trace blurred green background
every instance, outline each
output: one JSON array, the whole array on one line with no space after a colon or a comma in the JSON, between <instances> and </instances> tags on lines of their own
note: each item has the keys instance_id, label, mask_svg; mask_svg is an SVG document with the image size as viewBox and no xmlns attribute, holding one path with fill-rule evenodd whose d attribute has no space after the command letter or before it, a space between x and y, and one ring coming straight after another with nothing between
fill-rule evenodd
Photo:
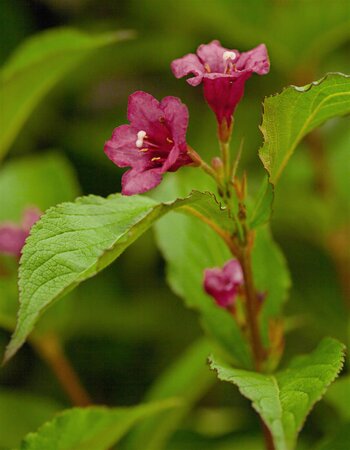
<instances>
[{"instance_id":1,"label":"blurred green background","mask_svg":"<svg viewBox=\"0 0 350 450\"><path fill-rule=\"evenodd\" d=\"M263 42L267 45L271 60L271 73L264 77L253 76L248 82L245 96L237 110L232 148L236 148L243 136L245 140L241 167L248 169L250 190L254 193L263 172L257 153L263 139L259 131L264 96L274 94L289 84L303 85L320 78L328 71L350 73L350 2L346 0L199 0L1 0L0 16L1 30L0 60L3 65L21 42L38 32L56 27L67 26L93 33L118 30L135 30L135 38L100 48L69 71L40 102L15 138L0 168L0 221L19 220L23 206L35 203L43 209L81 194L107 195L119 191L122 171L112 164L103 153L103 146L115 127L126 122L127 97L136 90L144 90L159 98L169 95L179 96L190 109L189 143L208 160L217 153L216 126L213 114L205 104L200 91L174 78L169 67L172 60L196 49L199 44L218 38L224 46L245 51ZM196 314L186 309L166 285L164 262L156 248L152 232L148 232L103 273L85 283L50 310L39 324L42 332L54 331L62 338L68 356L95 402L110 405L127 405L141 402L152 384L168 366L202 335ZM290 162L278 189L273 224L274 235L285 253L292 274L293 284L288 305L286 357L311 349L322 335L332 335L347 342L349 295L349 159L350 135L349 118L330 121L302 144ZM0 449L16 445L23 434L35 428L59 409L71 405L52 373L28 343L0 373ZM166 447L175 450L259 448L259 425L254 414L231 386L216 383L210 378L199 394L196 406L184 419ZM0 350L8 342L17 307L16 262L2 257L0 279ZM306 447L334 428L337 420L329 404L325 402L317 406L308 421L302 437ZM39 64L36 77L43 76Z\"/></svg>"}]
</instances>

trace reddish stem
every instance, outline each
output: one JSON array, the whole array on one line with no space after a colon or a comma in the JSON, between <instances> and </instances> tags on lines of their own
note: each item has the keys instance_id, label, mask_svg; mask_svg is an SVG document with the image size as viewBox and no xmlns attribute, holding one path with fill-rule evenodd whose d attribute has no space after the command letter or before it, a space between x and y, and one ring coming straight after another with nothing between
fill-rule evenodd
<instances>
[{"instance_id":1,"label":"reddish stem","mask_svg":"<svg viewBox=\"0 0 350 450\"><path fill-rule=\"evenodd\" d=\"M62 387L70 399L73 405L82 407L92 405L92 400L81 383L77 374L71 365L65 354L57 337L53 335L46 335L32 342L34 347L43 360L45 361L52 370Z\"/></svg>"}]
</instances>

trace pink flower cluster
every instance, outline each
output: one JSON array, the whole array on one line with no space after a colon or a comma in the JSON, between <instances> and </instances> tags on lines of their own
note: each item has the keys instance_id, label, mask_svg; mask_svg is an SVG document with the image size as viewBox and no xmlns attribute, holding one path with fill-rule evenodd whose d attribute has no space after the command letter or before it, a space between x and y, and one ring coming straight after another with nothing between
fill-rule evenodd
<instances>
[{"instance_id":1,"label":"pink flower cluster","mask_svg":"<svg viewBox=\"0 0 350 450\"><path fill-rule=\"evenodd\" d=\"M192 164L197 165L199 156L189 149L186 138L189 116L187 107L177 97L166 97L160 102L147 92L137 91L129 97L127 116L130 123L116 128L104 148L106 154L118 167L132 167L122 177L122 194L131 195L143 193L155 187L160 183L165 172L174 172L183 166ZM188 54L171 62L171 68L176 78L192 75L187 81L192 87L203 83L204 96L207 102L216 115L220 142L227 142L231 137L233 115L236 107L243 96L246 82L254 72L260 75L268 73L270 65L266 47L262 44L247 52L242 52L222 47L219 41L215 40L206 45L199 45L196 54ZM219 307L228 308L233 306L244 282L242 269L239 262L233 259L227 262L223 268L206 269L204 276L204 290L213 297Z\"/></svg>"},{"instance_id":2,"label":"pink flower cluster","mask_svg":"<svg viewBox=\"0 0 350 450\"><path fill-rule=\"evenodd\" d=\"M165 97L160 103L152 95L139 91L129 96L128 111L127 115L130 124L117 127L113 132L112 137L106 143L104 149L107 156L119 167L132 167L122 176L122 194L131 195L143 193L157 186L161 181L164 173L178 170L182 166L190 164L194 162L188 153L186 138L189 117L187 108L177 97ZM190 85L196 86L203 82L205 99L216 115L220 130L227 130L221 134L223 140L229 139L233 113L244 92L245 82L254 72L263 75L269 71L269 60L266 48L263 44L247 52L242 53L222 47L219 41L213 41L207 45L201 45L197 50L197 54L189 54L172 62L171 67L174 75L178 78L191 74L195 76L187 80Z\"/></svg>"}]
</instances>

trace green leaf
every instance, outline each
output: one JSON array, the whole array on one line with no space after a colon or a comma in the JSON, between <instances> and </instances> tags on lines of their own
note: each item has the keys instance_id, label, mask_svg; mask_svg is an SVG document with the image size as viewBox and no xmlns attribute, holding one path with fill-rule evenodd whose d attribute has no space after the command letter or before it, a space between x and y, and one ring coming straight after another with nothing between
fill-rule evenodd
<instances>
[{"instance_id":1,"label":"green leaf","mask_svg":"<svg viewBox=\"0 0 350 450\"><path fill-rule=\"evenodd\" d=\"M183 406L169 411L158 414L141 423L134 431L126 448L128 450L140 449L147 450L160 450L164 448L170 436L176 429L181 421L186 415L194 404L209 388L215 382L215 378L208 368L206 361L212 349L212 345L205 339L201 339L190 346L188 350L165 371L152 387L146 398L147 401L154 401L171 397L176 397L184 400Z\"/></svg>"},{"instance_id":2,"label":"green leaf","mask_svg":"<svg viewBox=\"0 0 350 450\"><path fill-rule=\"evenodd\" d=\"M204 269L217 266L221 266L232 256L225 245L215 233L199 221L191 217L177 216L172 215L163 219L156 225L157 239L158 245L167 263L167 279L172 289L179 297L183 298L187 307L197 310L200 314L203 326L209 335L215 338L228 355L234 358L235 363L241 366L250 367L250 355L245 341L236 323L228 312L222 308L218 308L213 299L206 294L203 289L203 277ZM171 238L176 235L176 239Z\"/></svg>"},{"instance_id":3,"label":"green leaf","mask_svg":"<svg viewBox=\"0 0 350 450\"><path fill-rule=\"evenodd\" d=\"M179 404L173 400L156 403L147 404L134 407L118 408L93 407L85 408L75 408L65 411L49 422L44 425L35 433L29 434L22 442L19 448L21 450L55 450L59 448L61 450L105 450L119 441L136 423L145 418L160 411L175 407Z\"/></svg>"},{"instance_id":4,"label":"green leaf","mask_svg":"<svg viewBox=\"0 0 350 450\"><path fill-rule=\"evenodd\" d=\"M269 226L260 226L256 233L252 255L252 261L255 286L258 292L265 296L260 316L260 320L263 340L265 345L269 345L269 325L271 319L275 319L280 317L282 312L282 308L287 299L289 290L291 285L291 281L289 272L286 261L282 252L277 244L273 239Z\"/></svg>"},{"instance_id":5,"label":"green leaf","mask_svg":"<svg viewBox=\"0 0 350 450\"><path fill-rule=\"evenodd\" d=\"M331 338L325 338L311 354L295 358L287 369L272 375L236 369L211 360L211 368L216 371L220 380L231 382L238 387L242 395L251 400L254 408L258 413L272 434L276 450L293 450L296 444L297 436L314 404L321 399L327 388L337 376L343 365L345 346L336 340Z\"/></svg>"},{"instance_id":6,"label":"green leaf","mask_svg":"<svg viewBox=\"0 0 350 450\"><path fill-rule=\"evenodd\" d=\"M246 345L235 322L227 312L218 308L209 296L204 293L202 286L204 269L210 267L221 266L232 256L220 238L203 224L192 218L172 214L162 219L156 226L157 240L160 248L168 264L167 277L170 285L175 292L186 301L186 305L199 311L205 328L234 359L236 364L247 368L251 367L250 355ZM273 239L267 226L261 226L269 213L263 212L261 207L257 206L259 222L256 222L257 229L252 258L254 276L257 290L266 295L261 315L262 334L266 347L269 343L268 334L270 319L279 317L290 287L290 278L286 262L281 251ZM162 185L162 189L172 196L183 194L186 185L195 183L202 189L204 181L197 175L190 178L180 172L173 179L167 178ZM266 179L261 190L268 188L271 194L272 190ZM269 195L269 200L265 202L266 208L270 208L271 195ZM171 238L176 234L176 241Z\"/></svg>"},{"instance_id":7,"label":"green leaf","mask_svg":"<svg viewBox=\"0 0 350 450\"><path fill-rule=\"evenodd\" d=\"M126 197L119 194L112 195L106 199L94 195L77 199L75 203L64 203L48 210L34 226L23 250L19 273L20 307L16 329L6 352L5 359L9 359L23 343L41 314L52 303L86 279L94 275L110 264L133 242L164 214L173 209L180 208L181 211L188 213L188 206L213 215L213 221L222 216L222 223L229 222L226 210L220 208L213 195L194 191L190 197L165 204L156 202L150 198L138 196Z\"/></svg>"},{"instance_id":8,"label":"green leaf","mask_svg":"<svg viewBox=\"0 0 350 450\"><path fill-rule=\"evenodd\" d=\"M264 113L261 128L264 138L264 143L259 152L262 161L270 177L270 182L275 185L286 165L300 141L311 131L329 119L337 116L341 116L350 113L350 76L337 73L332 73L317 81L303 87L292 86L285 89L282 93L266 98L264 102Z\"/></svg>"},{"instance_id":9,"label":"green leaf","mask_svg":"<svg viewBox=\"0 0 350 450\"><path fill-rule=\"evenodd\" d=\"M73 171L68 161L60 154L53 152L48 152L36 156L17 158L6 163L0 170L0 222L12 221L20 223L24 209L29 206L37 206L43 211L49 207L60 202L72 200L79 194L79 187ZM16 321L16 313L18 306L17 271L17 261L13 262L7 269L7 276L0 277L0 326L13 331ZM54 321L57 322L57 310Z\"/></svg>"},{"instance_id":10,"label":"green leaf","mask_svg":"<svg viewBox=\"0 0 350 450\"><path fill-rule=\"evenodd\" d=\"M226 310L217 307L213 299L206 294L203 289L203 270L210 267L222 266L232 255L220 237L200 221L193 217L172 214L163 218L155 226L157 243L167 263L167 279L170 286L175 293L184 300L187 307L197 310L200 314L202 324L208 334L214 338L238 366L251 367L251 361L250 352L237 324ZM207 182L198 173L189 178L184 169L172 178L168 177L162 184L161 189L168 195L174 196L183 194L189 184L202 187Z\"/></svg>"},{"instance_id":11,"label":"green leaf","mask_svg":"<svg viewBox=\"0 0 350 450\"><path fill-rule=\"evenodd\" d=\"M20 443L20 440L28 433L35 430L45 422L53 417L61 408L58 404L47 398L31 394L27 392L17 390L15 391L1 388L0 391L0 449L12 448Z\"/></svg>"},{"instance_id":12,"label":"green leaf","mask_svg":"<svg viewBox=\"0 0 350 450\"><path fill-rule=\"evenodd\" d=\"M62 154L54 152L46 152L37 156L23 157L11 160L2 166L0 172L0 221L20 221L24 208L31 206L37 206L43 211L56 204L66 201L71 201L80 194L80 189L74 172L69 162Z\"/></svg>"},{"instance_id":13,"label":"green leaf","mask_svg":"<svg viewBox=\"0 0 350 450\"><path fill-rule=\"evenodd\" d=\"M272 206L274 199L274 193L273 186L268 182L268 177L264 177L264 178L259 191L251 207L248 203L248 219L250 228L253 229L270 221L272 211Z\"/></svg>"},{"instance_id":14,"label":"green leaf","mask_svg":"<svg viewBox=\"0 0 350 450\"><path fill-rule=\"evenodd\" d=\"M131 33L125 31L95 35L90 35L74 29L66 28L59 28L45 31L25 41L12 56L2 69L0 73L0 94L2 105L2 116L0 132L1 139L0 144L0 158L5 154L8 148L13 142L21 127L42 97L71 69L76 66L87 56L100 47L131 37Z\"/></svg>"}]
</instances>

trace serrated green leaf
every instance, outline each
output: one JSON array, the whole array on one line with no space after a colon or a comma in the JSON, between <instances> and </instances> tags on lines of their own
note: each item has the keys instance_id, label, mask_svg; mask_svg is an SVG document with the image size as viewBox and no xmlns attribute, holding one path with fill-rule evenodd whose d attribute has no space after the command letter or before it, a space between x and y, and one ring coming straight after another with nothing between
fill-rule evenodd
<instances>
[{"instance_id":1,"label":"serrated green leaf","mask_svg":"<svg viewBox=\"0 0 350 450\"><path fill-rule=\"evenodd\" d=\"M136 423L145 418L160 411L179 406L177 401L168 401L153 403L133 407L123 408L90 407L86 408L75 408L65 411L57 416L52 421L45 424L35 433L29 434L21 443L19 450L101 450L105 450L119 441Z\"/></svg>"},{"instance_id":2,"label":"serrated green leaf","mask_svg":"<svg viewBox=\"0 0 350 450\"><path fill-rule=\"evenodd\" d=\"M168 368L154 384L146 397L146 401L154 401L171 397L178 397L184 400L183 406L176 409L158 414L144 421L135 429L125 450L132 450L141 448L144 450L159 450L164 449L170 435L174 432L181 421L186 415L195 402L202 396L216 380L212 375L206 363L207 358L211 351L212 345L204 338L197 341Z\"/></svg>"},{"instance_id":3,"label":"serrated green leaf","mask_svg":"<svg viewBox=\"0 0 350 450\"><path fill-rule=\"evenodd\" d=\"M78 195L80 190L72 168L69 163L61 154L54 152L49 152L34 156L17 158L6 163L0 170L0 222L12 221L20 223L24 209L30 206L37 206L43 211L49 207L60 202L73 200ZM9 261L8 274L0 278L0 326L13 331L16 321L16 313L18 306L17 261ZM57 311L53 322L57 323Z\"/></svg>"},{"instance_id":4,"label":"serrated green leaf","mask_svg":"<svg viewBox=\"0 0 350 450\"><path fill-rule=\"evenodd\" d=\"M279 94L266 98L264 102L264 113L261 128L264 138L264 143L259 152L260 157L269 175L271 184L276 184L290 157L303 137L329 119L337 116L341 116L350 113L350 76L337 73L331 73L318 81L302 87L290 86Z\"/></svg>"},{"instance_id":5,"label":"serrated green leaf","mask_svg":"<svg viewBox=\"0 0 350 450\"><path fill-rule=\"evenodd\" d=\"M130 32L123 32L107 33L99 35L90 35L78 30L67 28L49 29L30 38L21 45L1 70L0 75L1 84L0 89L0 94L2 106L2 116L0 132L1 139L0 144L0 158L4 155L33 109L43 96L72 68L80 62L94 50L106 45L131 37Z\"/></svg>"},{"instance_id":6,"label":"serrated green leaf","mask_svg":"<svg viewBox=\"0 0 350 450\"><path fill-rule=\"evenodd\" d=\"M105 198L90 196L77 199L75 203L64 203L49 210L34 226L23 250L19 273L20 307L16 329L6 352L5 359L9 359L23 343L41 314L50 305L84 280L94 275L110 264L133 242L164 214L174 209L189 213L187 207L196 208L201 212L204 208L207 215L212 211L214 221L219 210L223 223L228 222L226 210L220 208L213 195L194 191L190 197L165 204L156 202L150 198L138 196L128 197L118 194Z\"/></svg>"},{"instance_id":7,"label":"serrated green leaf","mask_svg":"<svg viewBox=\"0 0 350 450\"><path fill-rule=\"evenodd\" d=\"M217 373L220 380L234 383L243 395L252 401L253 406L271 432L277 450L293 450L296 444L297 434L301 429L307 416L316 402L321 399L330 383L336 378L342 367L344 358L344 345L332 338L325 338L311 354L295 358L286 370L271 375L237 369L219 363L212 359L211 366Z\"/></svg>"}]
</instances>

